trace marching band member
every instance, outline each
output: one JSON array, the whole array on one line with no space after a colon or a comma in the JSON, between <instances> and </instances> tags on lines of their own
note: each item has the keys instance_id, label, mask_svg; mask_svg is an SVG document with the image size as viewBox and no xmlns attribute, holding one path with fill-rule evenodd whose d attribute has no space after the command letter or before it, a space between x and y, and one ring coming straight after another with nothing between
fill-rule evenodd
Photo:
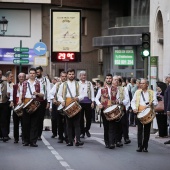
<instances>
[{"instance_id":1,"label":"marching band member","mask_svg":"<svg viewBox=\"0 0 170 170\"><path fill-rule=\"evenodd\" d=\"M80 95L80 91L78 82L74 80L75 78L75 70L73 69L69 69L67 72L67 76L68 80L60 85L59 90L57 95L58 99L62 104L63 107L69 105L70 101L76 101L78 102L84 98ZM66 117L67 129L69 144L68 142L67 146L73 146L73 125L74 127L75 135L76 137L75 142L75 146L83 145L84 143L80 141L80 112L74 116L70 118L67 115Z\"/></svg>"},{"instance_id":2,"label":"marching band member","mask_svg":"<svg viewBox=\"0 0 170 170\"><path fill-rule=\"evenodd\" d=\"M7 82L7 86L8 96L10 99L10 94L13 89L13 87L14 83L12 82L13 78L13 74L12 71L7 71L6 74ZM8 139L12 139L9 137L10 130L10 126L11 114L11 110L12 108L10 106L10 102L8 99L8 109L7 113L8 117L7 124L8 122Z\"/></svg>"},{"instance_id":3,"label":"marching band member","mask_svg":"<svg viewBox=\"0 0 170 170\"><path fill-rule=\"evenodd\" d=\"M66 119L64 114L63 113L63 109L57 110L57 109L60 105L60 103L57 98L57 95L59 88L60 85L67 80L67 73L64 71L63 70L60 74L60 77L61 81L56 83L50 91L50 99L54 100L53 101L53 104L57 106L55 112L52 113L56 115L52 115L52 126L56 127L55 126L54 123L56 122L54 121L53 121L55 117L57 117L57 121L56 126L58 123L58 132L59 138L58 143L63 143L64 138L65 139L67 143L67 138L66 123Z\"/></svg>"},{"instance_id":4,"label":"marching band member","mask_svg":"<svg viewBox=\"0 0 170 170\"><path fill-rule=\"evenodd\" d=\"M123 115L120 120L116 122L116 135L117 133L116 142L116 146L119 147L123 146L122 141L121 143L122 135L123 133L124 140L124 144L128 144L132 142L129 139L129 127L128 116L126 112L126 111L130 105L130 101L129 97L128 90L126 87L122 87L122 83L121 79L117 76L114 76L113 79L113 85L117 87L118 87L119 97L120 102L119 105L120 103L120 108L123 113ZM117 80L118 78L118 81L114 81L115 79Z\"/></svg>"},{"instance_id":5,"label":"marching band member","mask_svg":"<svg viewBox=\"0 0 170 170\"><path fill-rule=\"evenodd\" d=\"M13 89L10 95L10 103L11 101L10 106L12 107L16 107L18 103L20 94L21 90L22 92L23 82L24 82L26 77L25 73L19 73L18 77L19 81L19 83L18 83L14 85L13 84ZM19 123L21 120L21 126L22 124L22 117L19 117L13 110L13 115L14 131L14 143L18 143L19 139Z\"/></svg>"},{"instance_id":6,"label":"marching band member","mask_svg":"<svg viewBox=\"0 0 170 170\"><path fill-rule=\"evenodd\" d=\"M17 103L21 104L23 100L24 104L28 103L31 99L33 99L37 101L43 101L44 93L43 87L42 83L36 80L36 69L34 68L30 68L29 73L29 79L23 82L23 87L22 91L20 95L19 102ZM38 112L40 111L38 107L35 112L31 114L26 111L26 109L23 110L23 129L24 141L24 145L22 146L27 146L30 144L31 147L38 147L38 145L36 144L38 137L38 122L40 113Z\"/></svg>"},{"instance_id":7,"label":"marching band member","mask_svg":"<svg viewBox=\"0 0 170 170\"><path fill-rule=\"evenodd\" d=\"M92 108L94 108L94 90L93 86L91 82L86 80L86 76L87 76L85 71L80 71L79 75L80 77L79 85L81 94L84 98L80 102L81 108L82 106L81 113L80 124L81 134L80 138L84 138L85 132L87 136L88 137L92 136L91 135L89 131L91 126L92 116ZM86 123L86 127L84 127L84 117L85 115Z\"/></svg>"},{"instance_id":8,"label":"marching band member","mask_svg":"<svg viewBox=\"0 0 170 170\"><path fill-rule=\"evenodd\" d=\"M141 79L140 86L142 88L136 91L131 102L131 106L134 112L134 113L138 114L140 112L144 110L148 107L154 108L152 107L156 105L157 105L158 102L156 97L156 93L152 90L150 90L148 89L149 83L147 80L148 79ZM138 149L135 151L140 152L148 152L148 144L150 136L150 134L151 122L147 124L142 124L139 119L137 121L138 133L137 137L138 141Z\"/></svg>"},{"instance_id":9,"label":"marching band member","mask_svg":"<svg viewBox=\"0 0 170 170\"><path fill-rule=\"evenodd\" d=\"M3 78L0 81L0 127L1 135L3 142L5 142L9 140L8 135L9 130L8 132L9 127L8 125L9 115L7 114L9 110L9 93L11 92L7 90L9 90L7 81L4 81Z\"/></svg>"},{"instance_id":10,"label":"marching band member","mask_svg":"<svg viewBox=\"0 0 170 170\"><path fill-rule=\"evenodd\" d=\"M98 90L98 92L95 99L96 104L98 105L101 110L101 114L103 122L104 130L104 135L105 147L107 148L114 149L115 147L115 140L116 136L115 132L116 124L115 120L108 121L105 116L103 112L106 108L114 104L115 104L119 103L118 98L119 100L118 91L117 87L112 86L112 80L113 82L112 74L107 74L105 78L105 84L103 88ZM99 100L101 97L101 103ZM116 78L115 81L118 81Z\"/></svg>"},{"instance_id":11,"label":"marching band member","mask_svg":"<svg viewBox=\"0 0 170 170\"><path fill-rule=\"evenodd\" d=\"M37 75L36 80L40 81L42 83L44 92L44 100L41 101L41 104L39 110L39 120L38 135L38 140L42 140L41 138L43 127L43 123L46 111L46 109L49 109L50 105L50 92L51 88L50 87L50 83L49 79L44 76L43 75L43 69L40 65L39 67L36 67L36 73Z\"/></svg>"}]
</instances>

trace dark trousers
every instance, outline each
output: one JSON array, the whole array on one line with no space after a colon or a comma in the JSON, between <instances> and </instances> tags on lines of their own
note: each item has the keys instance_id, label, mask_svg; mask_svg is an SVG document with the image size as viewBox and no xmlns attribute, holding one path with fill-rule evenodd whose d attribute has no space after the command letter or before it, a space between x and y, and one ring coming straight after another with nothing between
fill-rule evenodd
<instances>
[{"instance_id":1,"label":"dark trousers","mask_svg":"<svg viewBox=\"0 0 170 170\"><path fill-rule=\"evenodd\" d=\"M38 125L39 115L39 109L41 106L34 112L35 113L30 114L25 111L25 110L24 108L23 119L23 128L24 142L27 143L35 143L37 142L38 134L38 127L39 123Z\"/></svg>"},{"instance_id":2,"label":"dark trousers","mask_svg":"<svg viewBox=\"0 0 170 170\"><path fill-rule=\"evenodd\" d=\"M7 115L8 111L8 102L4 103L0 103L0 123L1 137L7 137L8 135L8 113Z\"/></svg>"},{"instance_id":3,"label":"dark trousers","mask_svg":"<svg viewBox=\"0 0 170 170\"><path fill-rule=\"evenodd\" d=\"M122 133L123 135L125 140L128 139L129 139L129 133L128 135L129 131L129 128L128 115L125 110L124 112L123 110L124 114L120 120L118 121L116 121L116 141L119 142L122 140Z\"/></svg>"},{"instance_id":4,"label":"dark trousers","mask_svg":"<svg viewBox=\"0 0 170 170\"><path fill-rule=\"evenodd\" d=\"M85 134L85 132L89 131L91 126L92 116L92 112L91 103L80 103L81 107L82 107L81 112L80 124L81 134ZM86 122L86 128L84 125L84 116L85 114Z\"/></svg>"},{"instance_id":5,"label":"dark trousers","mask_svg":"<svg viewBox=\"0 0 170 170\"><path fill-rule=\"evenodd\" d=\"M7 125L8 136L10 132L10 127L11 113L11 107L9 106L10 104L9 100L7 103L8 105L7 117L7 121L8 127Z\"/></svg>"},{"instance_id":6,"label":"dark trousers","mask_svg":"<svg viewBox=\"0 0 170 170\"><path fill-rule=\"evenodd\" d=\"M59 139L63 140L65 137L67 140L67 136L66 123L66 117L67 116L63 115L62 116L63 110L59 110L61 111L57 111L57 118L58 124L57 122L58 126L58 131Z\"/></svg>"},{"instance_id":7,"label":"dark trousers","mask_svg":"<svg viewBox=\"0 0 170 170\"><path fill-rule=\"evenodd\" d=\"M43 100L45 101L42 101L40 106L39 109L39 114L38 118L39 116L38 121L38 137L41 137L43 129L43 124L46 111L47 101L48 100Z\"/></svg>"},{"instance_id":8,"label":"dark trousers","mask_svg":"<svg viewBox=\"0 0 170 170\"><path fill-rule=\"evenodd\" d=\"M14 111L13 113L13 120L14 130L13 134L14 132L14 139L18 141L19 141L19 125L21 121L21 127L22 127L22 115L20 118ZM22 129L22 128L21 128L21 129Z\"/></svg>"},{"instance_id":9,"label":"dark trousers","mask_svg":"<svg viewBox=\"0 0 170 170\"><path fill-rule=\"evenodd\" d=\"M57 106L53 104L52 105L52 109L51 116L52 130L53 135L57 136L58 120L57 121L58 116L57 112L56 109L57 111Z\"/></svg>"},{"instance_id":10,"label":"dark trousers","mask_svg":"<svg viewBox=\"0 0 170 170\"><path fill-rule=\"evenodd\" d=\"M150 137L150 133L151 123L149 123L144 125L138 120L140 119L137 119L138 129L138 135L137 133L138 141L138 147L144 148L147 149L148 147L148 142Z\"/></svg>"},{"instance_id":11,"label":"dark trousers","mask_svg":"<svg viewBox=\"0 0 170 170\"><path fill-rule=\"evenodd\" d=\"M70 118L66 116L67 129L68 137L69 142L73 142L73 135L75 132L76 140L76 141L80 141L80 111L79 113L74 116L75 117ZM74 133L73 131L74 129Z\"/></svg>"},{"instance_id":12,"label":"dark trousers","mask_svg":"<svg viewBox=\"0 0 170 170\"><path fill-rule=\"evenodd\" d=\"M103 108L101 111L101 116L103 121L104 133L104 138L105 144L110 144L110 145L115 143L116 134L115 132L116 126L116 122L114 121L108 121L105 116L103 112Z\"/></svg>"},{"instance_id":13,"label":"dark trousers","mask_svg":"<svg viewBox=\"0 0 170 170\"><path fill-rule=\"evenodd\" d=\"M162 137L167 136L167 114L166 116L163 112L161 113L156 114L157 124L158 124L159 136Z\"/></svg>"}]
</instances>

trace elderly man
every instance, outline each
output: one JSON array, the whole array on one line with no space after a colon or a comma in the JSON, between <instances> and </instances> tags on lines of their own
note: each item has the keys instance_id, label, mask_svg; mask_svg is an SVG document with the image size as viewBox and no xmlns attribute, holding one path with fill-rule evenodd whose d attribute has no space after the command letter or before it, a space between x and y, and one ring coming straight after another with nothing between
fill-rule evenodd
<instances>
[{"instance_id":1,"label":"elderly man","mask_svg":"<svg viewBox=\"0 0 170 170\"><path fill-rule=\"evenodd\" d=\"M83 96L83 100L81 101L80 102L81 108L82 106L81 113L80 125L81 131L81 138L84 138L85 132L87 136L88 137L92 136L91 135L89 131L91 126L92 116L92 108L94 108L94 89L92 83L89 81L87 81L87 75L85 71L80 71L80 82L79 80L80 91ZM86 127L84 127L84 117L85 115L86 123Z\"/></svg>"},{"instance_id":2,"label":"elderly man","mask_svg":"<svg viewBox=\"0 0 170 170\"><path fill-rule=\"evenodd\" d=\"M135 93L131 102L131 106L133 110L133 112L137 114L142 111L148 107L151 107L153 110L153 106L157 105L158 102L156 97L156 93L152 90L150 90L148 89L149 83L147 80L148 79L141 79L140 85L141 89L137 90ZM142 124L139 119L137 119L138 131L138 149L135 151L140 152L148 152L148 141L149 143L150 134L151 122L146 124Z\"/></svg>"}]
</instances>

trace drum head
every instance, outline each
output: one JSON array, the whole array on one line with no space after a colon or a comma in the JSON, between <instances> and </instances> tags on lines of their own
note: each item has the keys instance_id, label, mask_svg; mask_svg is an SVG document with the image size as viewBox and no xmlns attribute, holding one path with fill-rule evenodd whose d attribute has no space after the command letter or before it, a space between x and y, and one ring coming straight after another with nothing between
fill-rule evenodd
<instances>
[{"instance_id":1,"label":"drum head","mask_svg":"<svg viewBox=\"0 0 170 170\"><path fill-rule=\"evenodd\" d=\"M57 109L57 110L61 110L63 108L62 104L60 104Z\"/></svg>"},{"instance_id":2,"label":"drum head","mask_svg":"<svg viewBox=\"0 0 170 170\"><path fill-rule=\"evenodd\" d=\"M32 98L30 101L25 104L23 108L26 108L33 100Z\"/></svg>"},{"instance_id":3,"label":"drum head","mask_svg":"<svg viewBox=\"0 0 170 170\"><path fill-rule=\"evenodd\" d=\"M103 113L106 113L111 111L118 107L118 105L113 105L109 107L104 110Z\"/></svg>"},{"instance_id":4,"label":"drum head","mask_svg":"<svg viewBox=\"0 0 170 170\"><path fill-rule=\"evenodd\" d=\"M141 118L147 115L151 110L150 108L146 108L144 111L140 112L137 116L139 118Z\"/></svg>"},{"instance_id":5,"label":"drum head","mask_svg":"<svg viewBox=\"0 0 170 170\"><path fill-rule=\"evenodd\" d=\"M72 103L65 108L65 110L69 109L71 107L76 103L74 102Z\"/></svg>"},{"instance_id":6,"label":"drum head","mask_svg":"<svg viewBox=\"0 0 170 170\"><path fill-rule=\"evenodd\" d=\"M15 111L23 107L24 105L24 103L21 104L16 106L14 110Z\"/></svg>"}]
</instances>

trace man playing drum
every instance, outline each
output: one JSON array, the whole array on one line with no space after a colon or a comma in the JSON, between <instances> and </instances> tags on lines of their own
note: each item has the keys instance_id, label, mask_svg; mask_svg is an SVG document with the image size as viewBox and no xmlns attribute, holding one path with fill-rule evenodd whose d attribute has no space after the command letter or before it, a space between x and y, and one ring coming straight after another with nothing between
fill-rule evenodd
<instances>
[{"instance_id":1,"label":"man playing drum","mask_svg":"<svg viewBox=\"0 0 170 170\"><path fill-rule=\"evenodd\" d=\"M54 125L53 119L54 121L55 117L57 117L58 131L59 138L58 143L63 143L64 138L66 142L66 144L68 139L67 138L66 123L66 119L64 113L63 115L63 110L61 106L61 103L58 101L57 96L57 95L59 88L60 85L67 80L67 73L64 71L63 70L60 74L60 77L61 81L56 83L50 91L50 100L51 98L53 100L53 104L56 105L56 111L51 114L55 114L56 115L52 115L52 122ZM54 126L55 128L55 125Z\"/></svg>"},{"instance_id":2,"label":"man playing drum","mask_svg":"<svg viewBox=\"0 0 170 170\"><path fill-rule=\"evenodd\" d=\"M99 89L95 99L96 104L98 105L101 110L101 114L103 122L104 130L104 135L105 147L107 148L114 149L115 147L115 140L116 136L115 132L116 124L115 120L107 120L104 114L104 109L111 107L113 107L111 106L119 103L119 100L118 91L117 87L112 86L112 82L113 78L112 79L112 74L107 74L105 78L105 86L101 89ZM101 97L101 103L99 100ZM118 82L118 79L117 80ZM118 105L117 106L118 108Z\"/></svg>"},{"instance_id":3,"label":"man playing drum","mask_svg":"<svg viewBox=\"0 0 170 170\"><path fill-rule=\"evenodd\" d=\"M29 73L29 79L23 82L23 87L22 91L20 95L19 102L17 103L21 104L23 101L26 106L32 99L35 101L43 101L44 93L43 87L42 83L36 80L36 69L34 68L30 68ZM26 109L22 110L24 111L23 116L23 129L24 141L24 145L22 146L27 146L30 144L31 147L37 147L38 145L36 144L38 137L38 128L39 112L39 108L34 111L35 112L30 114Z\"/></svg>"},{"instance_id":4,"label":"man playing drum","mask_svg":"<svg viewBox=\"0 0 170 170\"><path fill-rule=\"evenodd\" d=\"M140 84L141 89L137 90L135 93L131 102L131 106L134 112L134 113L139 114L143 112L148 108L150 107L152 112L153 112L153 106L157 105L158 102L156 97L156 93L152 90L150 90L148 89L149 83L147 80L148 79L141 79ZM148 144L150 136L150 132L151 122L146 124L142 124L138 118L137 120L138 134L137 139L138 137L138 149L135 151L140 152L148 152Z\"/></svg>"},{"instance_id":5,"label":"man playing drum","mask_svg":"<svg viewBox=\"0 0 170 170\"><path fill-rule=\"evenodd\" d=\"M39 67L36 67L36 73L37 75L36 80L40 81L42 83L44 92L44 99L45 100L41 101L41 104L39 114L40 114L39 116L39 120L38 135L38 140L42 140L41 138L43 127L43 123L46 111L46 109L49 109L50 105L50 83L49 79L44 76L43 75L43 69L40 65Z\"/></svg>"},{"instance_id":6,"label":"man playing drum","mask_svg":"<svg viewBox=\"0 0 170 170\"><path fill-rule=\"evenodd\" d=\"M91 135L89 131L91 126L92 116L92 108L94 108L94 90L93 86L91 82L86 80L86 78L87 76L85 71L80 71L79 76L80 74L80 82L79 80L80 91L83 96L84 97L82 101L80 101L80 104L82 108L81 111L80 127L81 129L81 138L84 138L86 132L87 137L90 137ZM85 115L86 123L86 127L84 127L84 117Z\"/></svg>"},{"instance_id":7,"label":"man playing drum","mask_svg":"<svg viewBox=\"0 0 170 170\"><path fill-rule=\"evenodd\" d=\"M18 104L20 93L22 91L23 83L24 82L26 77L25 73L19 73L18 77L19 83L18 83L14 85L13 84L13 89L10 95L10 103L11 101L10 106L12 107L16 107ZM14 131L14 143L18 143L19 139L19 124L21 121L21 126L22 124L22 116L18 116L13 110L13 115Z\"/></svg>"},{"instance_id":8,"label":"man playing drum","mask_svg":"<svg viewBox=\"0 0 170 170\"><path fill-rule=\"evenodd\" d=\"M74 101L78 101L77 102L83 99L83 98L80 94L79 83L74 80L75 78L75 70L73 69L69 69L67 72L67 76L68 80L60 85L59 90L57 95L58 99L62 104L62 106L67 108L68 107L73 104ZM80 112L78 113L72 117L66 116L67 129L69 144L68 142L67 146L73 146L73 126L74 128L76 138L76 142L75 144L76 146L83 145L84 143L80 141ZM74 110L73 108L73 111L76 111L76 109ZM70 116L72 116L71 114Z\"/></svg>"}]
</instances>

